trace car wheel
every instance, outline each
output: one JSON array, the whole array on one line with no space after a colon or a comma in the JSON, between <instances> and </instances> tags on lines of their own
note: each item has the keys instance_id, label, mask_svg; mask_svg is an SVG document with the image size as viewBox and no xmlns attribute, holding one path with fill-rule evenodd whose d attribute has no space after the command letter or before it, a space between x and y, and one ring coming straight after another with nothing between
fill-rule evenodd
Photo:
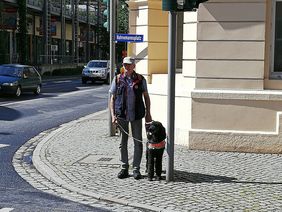
<instances>
[{"instance_id":1,"label":"car wheel","mask_svg":"<svg viewBox=\"0 0 282 212\"><path fill-rule=\"evenodd\" d=\"M110 78L108 73L106 80L103 82L108 85L110 84Z\"/></svg>"},{"instance_id":2,"label":"car wheel","mask_svg":"<svg viewBox=\"0 0 282 212\"><path fill-rule=\"evenodd\" d=\"M82 84L86 84L87 82L87 80L82 78Z\"/></svg>"},{"instance_id":3,"label":"car wheel","mask_svg":"<svg viewBox=\"0 0 282 212\"><path fill-rule=\"evenodd\" d=\"M37 85L36 90L34 92L35 95L39 95L41 91L41 86L39 85Z\"/></svg>"},{"instance_id":4,"label":"car wheel","mask_svg":"<svg viewBox=\"0 0 282 212\"><path fill-rule=\"evenodd\" d=\"M18 97L21 95L22 91L20 86L18 86L16 90L15 96L16 95Z\"/></svg>"}]
</instances>

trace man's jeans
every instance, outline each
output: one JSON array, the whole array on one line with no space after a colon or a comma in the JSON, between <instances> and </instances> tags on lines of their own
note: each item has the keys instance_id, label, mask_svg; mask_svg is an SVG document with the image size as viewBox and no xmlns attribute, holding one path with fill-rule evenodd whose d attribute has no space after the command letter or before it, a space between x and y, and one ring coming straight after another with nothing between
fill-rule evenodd
<instances>
[{"instance_id":1,"label":"man's jeans","mask_svg":"<svg viewBox=\"0 0 282 212\"><path fill-rule=\"evenodd\" d=\"M142 139L142 119L139 120L131 121L130 122L132 133L132 135L134 139L134 148L133 165L133 169L135 170L139 170L140 168L141 158L142 160L143 147L142 142L140 142ZM119 147L120 151L120 157L121 165L122 169L127 169L129 168L128 155L128 135L122 130L125 130L128 134L129 130L129 121L119 119L118 122L121 126L124 129L121 129L121 133L122 133L120 145Z\"/></svg>"}]
</instances>

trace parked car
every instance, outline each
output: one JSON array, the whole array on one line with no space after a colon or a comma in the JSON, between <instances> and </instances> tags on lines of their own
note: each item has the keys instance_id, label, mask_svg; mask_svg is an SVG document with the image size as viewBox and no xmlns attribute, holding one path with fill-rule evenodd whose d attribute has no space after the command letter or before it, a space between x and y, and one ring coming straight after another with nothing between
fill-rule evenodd
<instances>
[{"instance_id":1,"label":"parked car","mask_svg":"<svg viewBox=\"0 0 282 212\"><path fill-rule=\"evenodd\" d=\"M82 72L82 83L85 84L89 81L95 82L96 81L104 81L104 83L109 84L110 82L110 74L109 61L107 60L92 60L88 62L88 63L84 68Z\"/></svg>"},{"instance_id":2,"label":"parked car","mask_svg":"<svg viewBox=\"0 0 282 212\"><path fill-rule=\"evenodd\" d=\"M0 65L0 93L5 94L12 94L18 97L19 96L24 92L32 92L37 95L41 92L41 88L42 84L41 77L37 70L32 66L16 64L6 64L4 65Z\"/></svg>"}]
</instances>

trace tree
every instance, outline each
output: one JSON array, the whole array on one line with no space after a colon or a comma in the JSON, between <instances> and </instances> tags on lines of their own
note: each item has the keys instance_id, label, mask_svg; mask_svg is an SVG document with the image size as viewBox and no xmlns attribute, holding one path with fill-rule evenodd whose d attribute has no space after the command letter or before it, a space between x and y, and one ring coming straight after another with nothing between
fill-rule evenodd
<instances>
[{"instance_id":1,"label":"tree","mask_svg":"<svg viewBox=\"0 0 282 212\"><path fill-rule=\"evenodd\" d=\"M117 10L118 12L117 14L118 18L117 16L118 22L118 30L116 30L120 33L128 33L128 21L129 17L128 6L125 1L126 0L120 0L118 6Z\"/></svg>"},{"instance_id":2,"label":"tree","mask_svg":"<svg viewBox=\"0 0 282 212\"><path fill-rule=\"evenodd\" d=\"M18 45L19 51L19 57L20 63L25 64L28 62L27 59L27 20L26 15L27 17L27 11L26 0L17 0L18 4L19 10L18 8L19 20L18 29L19 37L19 41Z\"/></svg>"},{"instance_id":3,"label":"tree","mask_svg":"<svg viewBox=\"0 0 282 212\"><path fill-rule=\"evenodd\" d=\"M0 42L0 64L5 63L5 44L4 42ZM2 12L3 10L3 2L0 2L0 26L2 26L3 22ZM4 39L4 30L0 29L0 41L3 41Z\"/></svg>"},{"instance_id":4,"label":"tree","mask_svg":"<svg viewBox=\"0 0 282 212\"><path fill-rule=\"evenodd\" d=\"M108 58L109 54L109 42L110 38L109 33L106 28L100 26L100 27L97 28L98 32L99 36L100 34L99 43L99 47L102 51L103 55L102 56L103 59Z\"/></svg>"},{"instance_id":5,"label":"tree","mask_svg":"<svg viewBox=\"0 0 282 212\"><path fill-rule=\"evenodd\" d=\"M128 5L126 4L125 0L120 0L118 5L117 12L117 18L118 22L117 27L117 32L127 34L129 29L128 23L129 17ZM127 49L126 48L127 43L119 42L116 45L117 51L116 49L117 59L117 63L121 63L122 59L122 51Z\"/></svg>"}]
</instances>

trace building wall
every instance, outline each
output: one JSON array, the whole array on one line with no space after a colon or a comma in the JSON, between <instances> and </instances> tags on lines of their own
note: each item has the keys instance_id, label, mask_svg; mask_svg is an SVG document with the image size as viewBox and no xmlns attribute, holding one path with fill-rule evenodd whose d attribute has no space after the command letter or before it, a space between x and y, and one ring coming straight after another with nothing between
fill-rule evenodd
<instances>
[{"instance_id":1,"label":"building wall","mask_svg":"<svg viewBox=\"0 0 282 212\"><path fill-rule=\"evenodd\" d=\"M189 132L189 148L194 149L225 151L258 152L263 153L282 153L282 144L280 140L280 118L282 109L281 92L269 90L269 60L270 43L269 39L271 31L269 20L271 16L270 9L272 5L270 1L211 1L200 7L198 18L198 31L196 77L196 89L192 91L192 126Z\"/></svg>"},{"instance_id":2,"label":"building wall","mask_svg":"<svg viewBox=\"0 0 282 212\"><path fill-rule=\"evenodd\" d=\"M198 16L198 31L197 54L197 72L196 89L248 89L263 90L265 41L265 15L266 7L265 0L257 1L211 1L201 6Z\"/></svg>"},{"instance_id":3,"label":"building wall","mask_svg":"<svg viewBox=\"0 0 282 212\"><path fill-rule=\"evenodd\" d=\"M184 12L183 35L183 49L182 72L176 74L175 121L175 143L185 145L192 149L222 151L261 152L262 153L282 153L281 130L282 92L268 89L281 88L280 80L273 81L269 77L271 59L270 56L272 31L271 26L271 13L272 1L260 0L210 0L200 5L197 12ZM152 104L152 112L153 118L167 124L167 101L167 70L164 66L161 71L150 71L151 77L149 88ZM149 22L149 15L148 11L141 16L130 16L134 20L142 17ZM148 61L157 55L157 46L151 55L147 54ZM150 36L149 27L144 27L140 32ZM145 70L150 66L143 66ZM156 12L155 19L159 17ZM147 45L141 44L145 49Z\"/></svg>"}]
</instances>

